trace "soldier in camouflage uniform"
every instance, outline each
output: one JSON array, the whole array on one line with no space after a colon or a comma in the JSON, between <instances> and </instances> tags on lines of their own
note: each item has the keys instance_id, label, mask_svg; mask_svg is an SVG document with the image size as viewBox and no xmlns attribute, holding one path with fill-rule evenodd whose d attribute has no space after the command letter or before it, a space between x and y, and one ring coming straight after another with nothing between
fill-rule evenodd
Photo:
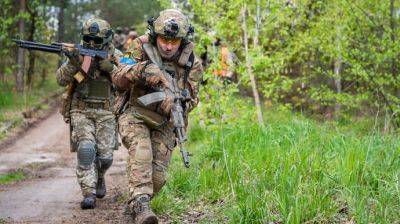
<instances>
[{"instance_id":1,"label":"soldier in camouflage uniform","mask_svg":"<svg viewBox=\"0 0 400 224\"><path fill-rule=\"evenodd\" d=\"M124 45L127 39L127 35L124 34L122 29L121 27L117 27L115 32L114 37L112 42L115 47L119 50L123 50Z\"/></svg>"},{"instance_id":2,"label":"soldier in camouflage uniform","mask_svg":"<svg viewBox=\"0 0 400 224\"><path fill-rule=\"evenodd\" d=\"M84 47L101 50L105 50L109 52L109 58L101 60L94 60L91 64L87 74L83 75L81 65L84 60L75 49L67 54L69 60L57 70L57 80L60 86L74 86L71 96L70 106L67 112L70 117L71 139L71 143L77 152L77 158L78 162L76 169L77 178L81 188L84 199L81 203L81 209L91 209L95 207L96 198L103 198L106 193L104 174L111 165L113 160L113 151L117 146L116 121L115 115L111 111L114 101L113 89L110 74L115 67L116 57L121 53L114 49L111 43L113 36L113 32L108 22L100 19L89 19L84 23L81 33Z\"/></svg>"},{"instance_id":3,"label":"soldier in camouflage uniform","mask_svg":"<svg viewBox=\"0 0 400 224\"><path fill-rule=\"evenodd\" d=\"M166 171L170 161L173 149L176 145L176 139L173 126L170 117L172 102L171 98L166 98L161 102L155 103L149 106L144 106L138 102L138 98L155 91L154 87L168 85L160 67L176 78L180 89L189 91L190 99L185 103L185 116L198 104L198 93L199 83L202 78L202 65L193 52L194 44L188 40L188 36L194 32L185 15L176 10L169 9L161 12L158 18L154 20L149 20L149 33L134 40L127 50L126 55L138 63L134 65L120 65L112 74L114 84L121 89L131 91L127 109L119 116L119 130L123 143L129 151L129 156L127 168L127 174L129 182L129 189L128 204L136 223L158 223L157 218L150 208L149 203L151 199L165 184ZM154 59L162 62L159 68L160 63L155 63Z\"/></svg>"}]
</instances>

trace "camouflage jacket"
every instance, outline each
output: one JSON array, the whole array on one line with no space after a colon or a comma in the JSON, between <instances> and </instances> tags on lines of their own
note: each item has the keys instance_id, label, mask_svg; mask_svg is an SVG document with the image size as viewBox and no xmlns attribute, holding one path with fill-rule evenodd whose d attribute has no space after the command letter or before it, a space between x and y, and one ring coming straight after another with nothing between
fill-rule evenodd
<instances>
[{"instance_id":1,"label":"camouflage jacket","mask_svg":"<svg viewBox=\"0 0 400 224\"><path fill-rule=\"evenodd\" d=\"M125 53L125 56L135 60L137 64L131 68L123 69L124 65L120 65L116 71L115 69L112 75L113 83L121 90L130 90L130 95L129 104L140 108L140 106L137 101L138 98L155 91L152 87L147 86L145 82L143 81L144 75L142 74L146 65L151 62L142 45L149 43L149 37L145 35L133 40ZM190 112L199 103L198 94L200 81L202 80L203 69L201 63L195 55L194 58L193 65L191 68L187 78L187 83L184 82L185 64L188 60L189 56L193 51L194 43L189 43L187 47L180 51L176 59L169 61L163 60L163 65L167 71L173 71L178 80L178 84L181 89L188 88L190 92L191 101L188 104L187 112ZM156 105L152 105L146 108L161 115L165 116L159 106L161 105L157 104ZM124 76L128 72L134 73L132 74L133 80L129 80ZM183 54L184 51L186 55L186 61L181 61ZM153 48L157 49L156 47L152 46Z\"/></svg>"}]
</instances>

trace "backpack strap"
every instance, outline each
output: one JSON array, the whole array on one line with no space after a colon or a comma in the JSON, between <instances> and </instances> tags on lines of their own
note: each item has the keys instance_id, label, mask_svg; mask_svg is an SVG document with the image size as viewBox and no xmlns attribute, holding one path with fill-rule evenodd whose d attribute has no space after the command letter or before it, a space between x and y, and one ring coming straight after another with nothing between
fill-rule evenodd
<instances>
[{"instance_id":1,"label":"backpack strap","mask_svg":"<svg viewBox=\"0 0 400 224\"><path fill-rule=\"evenodd\" d=\"M155 64L161 69L163 68L163 63L160 55L157 49L152 45L148 43L144 43L143 45L143 49L145 52L147 56L150 60L151 62Z\"/></svg>"},{"instance_id":2,"label":"backpack strap","mask_svg":"<svg viewBox=\"0 0 400 224\"><path fill-rule=\"evenodd\" d=\"M194 61L195 57L193 51L192 51L190 55L186 64L185 63L184 76L184 85L186 86L187 82L188 84L188 79L190 71L192 68L194 64Z\"/></svg>"},{"instance_id":3,"label":"backpack strap","mask_svg":"<svg viewBox=\"0 0 400 224\"><path fill-rule=\"evenodd\" d=\"M189 43L185 45L181 51L180 57L179 58L177 62L179 66L184 67L186 66L187 62L188 62L191 55L193 53L194 45L192 42L189 42Z\"/></svg>"}]
</instances>

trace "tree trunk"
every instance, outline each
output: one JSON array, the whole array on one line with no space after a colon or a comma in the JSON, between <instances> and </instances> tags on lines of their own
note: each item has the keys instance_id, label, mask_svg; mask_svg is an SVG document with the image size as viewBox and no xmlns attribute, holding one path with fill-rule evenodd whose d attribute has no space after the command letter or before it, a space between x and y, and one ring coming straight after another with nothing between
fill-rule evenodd
<instances>
[{"instance_id":1,"label":"tree trunk","mask_svg":"<svg viewBox=\"0 0 400 224\"><path fill-rule=\"evenodd\" d=\"M342 93L341 71L342 65L342 45L341 47L342 32L341 23L339 22L336 26L336 39L335 37L337 55L334 64L334 81L336 90L336 94L339 95ZM337 102L335 105L335 112L334 116L336 117L339 115L341 108L341 104ZM340 9L338 5L337 9L340 13Z\"/></svg>"},{"instance_id":2,"label":"tree trunk","mask_svg":"<svg viewBox=\"0 0 400 224\"><path fill-rule=\"evenodd\" d=\"M256 3L256 16L255 31L255 35L253 43L254 47L258 47L259 43L259 31L261 19L260 16L260 0L257 0Z\"/></svg>"},{"instance_id":3,"label":"tree trunk","mask_svg":"<svg viewBox=\"0 0 400 224\"><path fill-rule=\"evenodd\" d=\"M58 42L60 43L64 42L65 28L64 18L66 5L66 1L64 0L60 0L60 9L58 15Z\"/></svg>"},{"instance_id":4,"label":"tree trunk","mask_svg":"<svg viewBox=\"0 0 400 224\"><path fill-rule=\"evenodd\" d=\"M4 83L4 78L5 80L4 76L5 78L4 71L4 66L2 62L0 62L0 85Z\"/></svg>"},{"instance_id":5,"label":"tree trunk","mask_svg":"<svg viewBox=\"0 0 400 224\"><path fill-rule=\"evenodd\" d=\"M58 33L57 38L59 43L63 43L64 42L65 30L65 24L64 20L65 16L65 8L67 7L67 3L66 0L60 0L60 6L58 16ZM61 58L60 57L58 63L60 67L64 59Z\"/></svg>"},{"instance_id":6,"label":"tree trunk","mask_svg":"<svg viewBox=\"0 0 400 224\"><path fill-rule=\"evenodd\" d=\"M18 71L16 75L16 86L17 90L19 93L23 93L24 89L24 76L25 60L25 56L24 51L22 48L18 48L17 62L19 66ZM25 23L23 18L19 18L18 32L22 40L25 30ZM25 12L26 5L26 1L24 0L20 0L20 8L19 13L21 14Z\"/></svg>"},{"instance_id":7,"label":"tree trunk","mask_svg":"<svg viewBox=\"0 0 400 224\"><path fill-rule=\"evenodd\" d=\"M395 35L397 26L396 21L395 15L396 11L395 6L395 0L390 0L390 18L391 36L391 40L394 45L396 41L396 37ZM398 56L396 55L392 57L391 64L391 72L394 79L396 80L398 73L397 61L396 60ZM396 94L399 98L400 96L400 88L396 86L395 89L395 96Z\"/></svg>"},{"instance_id":8,"label":"tree trunk","mask_svg":"<svg viewBox=\"0 0 400 224\"><path fill-rule=\"evenodd\" d=\"M247 72L249 75L251 83L253 94L253 95L255 102L257 116L258 122L260 126L264 126L261 108L260 98L258 92L255 77L252 68L251 58L249 54L248 37L248 31L246 21L246 15L247 7L246 3L245 3L241 11L242 16L242 20L243 38L245 50L245 57Z\"/></svg>"},{"instance_id":9,"label":"tree trunk","mask_svg":"<svg viewBox=\"0 0 400 224\"><path fill-rule=\"evenodd\" d=\"M27 78L26 82L29 89L33 86L33 78L35 67L35 55L34 51L29 51L29 65L27 73ZM37 12L35 8L29 10L30 14L31 22L28 40L30 41L34 41L34 36L36 29L36 22Z\"/></svg>"},{"instance_id":10,"label":"tree trunk","mask_svg":"<svg viewBox=\"0 0 400 224\"><path fill-rule=\"evenodd\" d=\"M45 67L42 69L41 76L41 81L40 85L43 86L47 78L47 69Z\"/></svg>"},{"instance_id":11,"label":"tree trunk","mask_svg":"<svg viewBox=\"0 0 400 224\"><path fill-rule=\"evenodd\" d=\"M336 94L339 95L342 93L341 73L342 61L342 57L340 53L339 54L336 59L334 65L334 77L335 75L334 81L336 89ZM341 104L340 103L336 103L335 108L335 116L337 116L340 112L341 108Z\"/></svg>"},{"instance_id":12,"label":"tree trunk","mask_svg":"<svg viewBox=\"0 0 400 224\"><path fill-rule=\"evenodd\" d=\"M107 2L109 1L107 0L100 0L100 7L102 10L101 9L101 14L102 18L110 18L110 12ZM107 21L110 22L112 21Z\"/></svg>"}]
</instances>

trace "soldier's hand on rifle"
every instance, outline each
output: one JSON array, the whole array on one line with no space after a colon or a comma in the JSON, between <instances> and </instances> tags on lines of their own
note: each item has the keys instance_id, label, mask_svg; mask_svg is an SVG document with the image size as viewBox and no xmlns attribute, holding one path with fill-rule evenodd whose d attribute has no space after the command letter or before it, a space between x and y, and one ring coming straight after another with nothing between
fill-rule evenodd
<instances>
[{"instance_id":1,"label":"soldier's hand on rifle","mask_svg":"<svg viewBox=\"0 0 400 224\"><path fill-rule=\"evenodd\" d=\"M99 62L99 66L100 70L107 73L111 73L113 70L114 66L110 60L108 59L104 59Z\"/></svg>"},{"instance_id":2,"label":"soldier's hand on rifle","mask_svg":"<svg viewBox=\"0 0 400 224\"><path fill-rule=\"evenodd\" d=\"M126 67L129 65L120 64L116 69L112 71L111 76L112 81L117 88L118 90L123 91L129 90L131 87L131 81L129 74L130 76L131 72L129 72L130 67Z\"/></svg>"},{"instance_id":3,"label":"soldier's hand on rifle","mask_svg":"<svg viewBox=\"0 0 400 224\"><path fill-rule=\"evenodd\" d=\"M81 67L81 65L83 61L83 57L80 55L79 54L79 50L75 48L73 48L66 51L65 55L68 57L71 64L77 67Z\"/></svg>"},{"instance_id":4,"label":"soldier's hand on rifle","mask_svg":"<svg viewBox=\"0 0 400 224\"><path fill-rule=\"evenodd\" d=\"M146 82L151 86L156 86L160 84L164 87L167 88L168 86L166 79L161 75L151 75L146 78Z\"/></svg>"},{"instance_id":5,"label":"soldier's hand on rifle","mask_svg":"<svg viewBox=\"0 0 400 224\"><path fill-rule=\"evenodd\" d=\"M162 72L157 65L153 64L148 64L150 65L147 65L144 71L144 72L146 75L146 82L151 86L156 86L160 84L164 87L167 88L168 88L168 83L164 76Z\"/></svg>"},{"instance_id":6,"label":"soldier's hand on rifle","mask_svg":"<svg viewBox=\"0 0 400 224\"><path fill-rule=\"evenodd\" d=\"M174 101L173 103L173 98L172 98L169 96L167 96L163 101L160 106L164 113L168 115L170 114L172 108Z\"/></svg>"}]
</instances>

